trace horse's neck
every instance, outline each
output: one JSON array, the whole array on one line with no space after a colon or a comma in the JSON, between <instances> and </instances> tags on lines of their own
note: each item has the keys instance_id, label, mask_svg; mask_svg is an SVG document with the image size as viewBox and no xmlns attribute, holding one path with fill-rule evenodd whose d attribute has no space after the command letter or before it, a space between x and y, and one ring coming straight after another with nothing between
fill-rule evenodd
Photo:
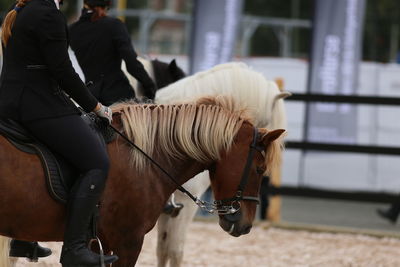
<instances>
[{"instance_id":1,"label":"horse's neck","mask_svg":"<svg viewBox=\"0 0 400 267\"><path fill-rule=\"evenodd\" d=\"M148 168L139 173L133 167L129 167L129 147L125 144L115 142L108 147L111 161L111 168L109 180L107 185L105 198L113 199L119 208L128 212L133 212L133 214L141 214L146 223L146 228L152 228L154 225L166 202L170 196L178 187L173 181L154 165L150 163ZM188 180L204 170L206 166L192 159L174 159L166 160L164 156L154 156L154 160L162 166L169 174L173 176L177 183L181 185L188 181Z\"/></svg>"},{"instance_id":2,"label":"horse's neck","mask_svg":"<svg viewBox=\"0 0 400 267\"><path fill-rule=\"evenodd\" d=\"M154 180L154 184L158 184L162 187L161 191L162 191L163 198L165 201L169 198L172 193L178 189L178 185L182 185L198 174L205 170L206 166L202 164L197 161L190 159L184 160L180 159L176 159L168 163L166 162L161 163L161 165L173 178L169 177L155 166L153 166L154 171L152 176ZM171 180L174 179L175 181Z\"/></svg>"}]
</instances>

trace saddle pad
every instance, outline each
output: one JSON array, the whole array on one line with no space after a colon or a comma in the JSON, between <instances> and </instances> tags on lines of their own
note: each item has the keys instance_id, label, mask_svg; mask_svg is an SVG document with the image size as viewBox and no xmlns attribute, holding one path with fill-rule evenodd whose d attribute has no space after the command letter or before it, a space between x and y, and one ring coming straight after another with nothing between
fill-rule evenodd
<instances>
[{"instance_id":1,"label":"saddle pad","mask_svg":"<svg viewBox=\"0 0 400 267\"><path fill-rule=\"evenodd\" d=\"M67 202L70 185L70 181L72 180L71 171L70 171L73 167L60 157L55 155L45 146L41 144L38 143L34 144L30 144L35 150L41 161L46 178L46 182L50 195L57 201L64 204Z\"/></svg>"},{"instance_id":2,"label":"saddle pad","mask_svg":"<svg viewBox=\"0 0 400 267\"><path fill-rule=\"evenodd\" d=\"M0 134L2 135L11 143L18 149L24 152L32 154L37 154L42 164L45 175L46 184L50 195L54 199L59 202L65 204L67 201L68 193L67 179L68 173L70 173L69 169L70 167L65 164L62 164L63 168L60 167L59 161L62 162L62 159L57 159L55 155L45 146L39 143L33 141L28 143L24 143L8 135L2 131L2 127L0 127ZM64 175L63 170L65 173Z\"/></svg>"},{"instance_id":3,"label":"saddle pad","mask_svg":"<svg viewBox=\"0 0 400 267\"><path fill-rule=\"evenodd\" d=\"M17 122L6 119L0 119L0 134L2 135L18 149L24 152L38 155L41 161L44 170L46 183L50 195L57 201L64 204L67 202L69 191L78 174L74 167L72 166L60 156L54 153L44 145L39 142ZM109 127L106 127L98 121L96 116L92 114L85 114L81 116L94 132L99 136L102 141L102 145L107 146L103 139L107 139L107 143L112 141L115 137L110 131Z\"/></svg>"}]
</instances>

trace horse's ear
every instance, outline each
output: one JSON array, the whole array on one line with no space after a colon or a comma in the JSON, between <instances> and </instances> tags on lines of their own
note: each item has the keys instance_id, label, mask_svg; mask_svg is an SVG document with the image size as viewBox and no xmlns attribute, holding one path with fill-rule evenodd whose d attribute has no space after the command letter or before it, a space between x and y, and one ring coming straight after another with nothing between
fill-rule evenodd
<instances>
[{"instance_id":1,"label":"horse's ear","mask_svg":"<svg viewBox=\"0 0 400 267\"><path fill-rule=\"evenodd\" d=\"M176 70L178 67L175 59L174 59L169 63L168 68L171 70Z\"/></svg>"},{"instance_id":2,"label":"horse's ear","mask_svg":"<svg viewBox=\"0 0 400 267\"><path fill-rule=\"evenodd\" d=\"M263 143L265 147L268 147L268 145L281 136L285 131L284 129L275 129L277 130L270 131L265 134L262 139L262 143Z\"/></svg>"},{"instance_id":3,"label":"horse's ear","mask_svg":"<svg viewBox=\"0 0 400 267\"><path fill-rule=\"evenodd\" d=\"M293 94L287 91L284 91L282 92L277 95L277 99L284 99L292 95Z\"/></svg>"}]
</instances>

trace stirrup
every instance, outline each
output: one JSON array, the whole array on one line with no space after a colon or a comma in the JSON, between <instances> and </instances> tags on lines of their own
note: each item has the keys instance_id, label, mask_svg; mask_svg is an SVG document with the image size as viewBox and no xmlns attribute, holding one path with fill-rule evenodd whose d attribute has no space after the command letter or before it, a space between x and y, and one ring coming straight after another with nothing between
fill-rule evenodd
<instances>
[{"instance_id":1,"label":"stirrup","mask_svg":"<svg viewBox=\"0 0 400 267\"><path fill-rule=\"evenodd\" d=\"M90 249L91 247L91 245L95 242L97 243L99 247L100 263L100 267L104 267L106 266L104 260L104 253L102 245L100 240L96 235L96 237L90 240L88 246Z\"/></svg>"},{"instance_id":2,"label":"stirrup","mask_svg":"<svg viewBox=\"0 0 400 267\"><path fill-rule=\"evenodd\" d=\"M104 255L103 249L100 241L97 236L89 241L89 246L91 246L93 242L97 242L98 244L99 253L91 251L90 247L85 246L85 247L79 249L88 250L86 251L93 255L88 257L95 257L95 259L90 259L86 261L82 259L80 260L75 260L77 255L73 255L73 252L71 252L74 249L63 248L61 255L60 263L62 264L62 267L104 267L109 265L113 263L118 260L118 255ZM65 253L71 253L67 258L65 261ZM67 250L71 250L70 252ZM78 257L79 259L79 254Z\"/></svg>"}]
</instances>

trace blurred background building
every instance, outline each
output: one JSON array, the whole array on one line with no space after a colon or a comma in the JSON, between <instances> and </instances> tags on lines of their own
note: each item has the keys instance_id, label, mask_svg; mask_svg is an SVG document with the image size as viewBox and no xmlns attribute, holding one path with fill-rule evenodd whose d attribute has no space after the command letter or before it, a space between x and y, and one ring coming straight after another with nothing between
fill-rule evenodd
<instances>
[{"instance_id":1,"label":"blurred background building","mask_svg":"<svg viewBox=\"0 0 400 267\"><path fill-rule=\"evenodd\" d=\"M314 0L245 0L244 5L244 14L241 24L241 29L236 51L236 56L259 56L301 58L306 59L310 49L311 32L310 28L314 5ZM152 17L151 23L141 27L149 27L148 36L149 43L144 47L140 47L142 54L187 54L190 38L190 30L191 14L193 6L193 0L114 0L112 14L117 14L118 9L126 22L136 47L140 42L140 21ZM400 2L395 0L366 0L366 6L365 21L363 33L363 60L381 62L397 62L399 46ZM65 0L62 8L68 19L71 22L77 19L82 4L80 0ZM3 17L13 2L13 0L0 0L0 16Z\"/></svg>"}]
</instances>

